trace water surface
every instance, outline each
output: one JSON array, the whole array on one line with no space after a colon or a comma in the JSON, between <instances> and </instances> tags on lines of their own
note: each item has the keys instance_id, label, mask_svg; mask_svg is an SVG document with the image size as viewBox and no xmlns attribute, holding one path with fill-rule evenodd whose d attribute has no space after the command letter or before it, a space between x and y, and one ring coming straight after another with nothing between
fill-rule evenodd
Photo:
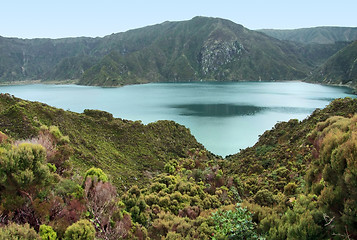
<instances>
[{"instance_id":1,"label":"water surface","mask_svg":"<svg viewBox=\"0 0 357 240\"><path fill-rule=\"evenodd\" d=\"M235 83L158 83L127 86L120 88L107 88L70 85L40 85L0 86L0 92L7 92L24 99L43 102L53 106L81 113L85 109L98 109L110 112L116 117L134 120L141 120L144 124L160 120L173 120L190 128L192 134L209 150L216 154L224 156L236 153L241 149L254 145L260 135L266 130L270 129L279 121L286 121L293 118L301 120L305 118L317 108L322 108L335 98L346 97L355 97L348 88L326 86L297 82L239 82Z\"/></svg>"}]
</instances>

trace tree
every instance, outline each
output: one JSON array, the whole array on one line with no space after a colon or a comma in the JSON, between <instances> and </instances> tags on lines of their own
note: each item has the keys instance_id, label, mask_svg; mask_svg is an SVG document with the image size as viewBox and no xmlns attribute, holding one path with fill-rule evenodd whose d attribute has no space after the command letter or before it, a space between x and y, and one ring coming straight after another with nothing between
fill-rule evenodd
<instances>
[{"instance_id":1,"label":"tree","mask_svg":"<svg viewBox=\"0 0 357 240\"><path fill-rule=\"evenodd\" d=\"M50 174L49 168L45 162L46 158L46 150L41 145L28 143L23 143L17 146L13 146L11 150L0 152L0 186L2 186L10 197L16 196L19 192L22 196L26 196L32 203L32 194L36 191L36 187L41 186L48 182Z\"/></svg>"},{"instance_id":2,"label":"tree","mask_svg":"<svg viewBox=\"0 0 357 240\"><path fill-rule=\"evenodd\" d=\"M93 181L96 177L98 181L107 182L108 182L108 178L106 174L99 168L98 168L93 167L88 170L87 171L84 176L84 182L86 181L88 177L92 178Z\"/></svg>"},{"instance_id":3,"label":"tree","mask_svg":"<svg viewBox=\"0 0 357 240\"><path fill-rule=\"evenodd\" d=\"M68 227L64 235L64 240L93 240L95 237L95 229L93 225L87 220L83 219L84 220L80 220Z\"/></svg>"},{"instance_id":4,"label":"tree","mask_svg":"<svg viewBox=\"0 0 357 240\"><path fill-rule=\"evenodd\" d=\"M87 208L91 215L92 221L94 222L97 229L99 233L99 237L106 239L111 239L112 233L116 231L116 227L111 223L113 213L117 210L116 197L117 193L115 187L109 182L98 181L98 178L87 178L84 186L85 196Z\"/></svg>"}]
</instances>

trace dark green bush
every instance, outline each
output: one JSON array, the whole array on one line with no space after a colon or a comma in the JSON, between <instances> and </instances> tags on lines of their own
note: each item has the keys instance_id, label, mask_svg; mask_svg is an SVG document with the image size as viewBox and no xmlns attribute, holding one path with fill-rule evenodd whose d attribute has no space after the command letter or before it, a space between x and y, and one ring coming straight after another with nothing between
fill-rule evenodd
<instances>
[{"instance_id":1,"label":"dark green bush","mask_svg":"<svg viewBox=\"0 0 357 240\"><path fill-rule=\"evenodd\" d=\"M254 201L259 204L263 206L270 206L274 204L275 202L273 195L273 193L266 189L262 189L264 190L259 190L254 196Z\"/></svg>"},{"instance_id":2,"label":"dark green bush","mask_svg":"<svg viewBox=\"0 0 357 240\"><path fill-rule=\"evenodd\" d=\"M297 186L296 183L291 183L291 182L287 184L284 188L284 194L288 196L293 195L296 193Z\"/></svg>"},{"instance_id":3,"label":"dark green bush","mask_svg":"<svg viewBox=\"0 0 357 240\"><path fill-rule=\"evenodd\" d=\"M236 210L229 210L225 211L219 210L213 214L212 218L214 222L216 233L211 239L217 239L221 237L228 237L228 239L258 239L259 237L255 230L255 225L252 221L252 214L248 210L237 205Z\"/></svg>"}]
</instances>

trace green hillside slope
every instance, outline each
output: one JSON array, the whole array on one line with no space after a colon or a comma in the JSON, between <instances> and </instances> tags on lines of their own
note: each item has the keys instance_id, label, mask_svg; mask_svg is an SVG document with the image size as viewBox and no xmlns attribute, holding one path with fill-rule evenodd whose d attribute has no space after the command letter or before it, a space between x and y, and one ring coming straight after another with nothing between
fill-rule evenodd
<instances>
[{"instance_id":1,"label":"green hillside slope","mask_svg":"<svg viewBox=\"0 0 357 240\"><path fill-rule=\"evenodd\" d=\"M265 132L255 145L227 158L225 169L229 169L227 175L235 174L239 176L241 197L250 200L244 204L252 211L256 212L255 217L261 231L266 233L267 239L294 239L298 238L327 239L340 234L341 239L349 238L354 239L357 235L356 220L355 215L357 210L356 199L357 174L356 170L357 156L356 134L357 108L357 99L336 99L323 110L318 109L309 117L301 122L293 120L276 124L271 130Z\"/></svg>"},{"instance_id":2,"label":"green hillside slope","mask_svg":"<svg viewBox=\"0 0 357 240\"><path fill-rule=\"evenodd\" d=\"M327 84L336 84L336 85L340 84L347 85L354 88L357 88L357 40L341 50L331 57L320 67L315 70L312 75L307 78L307 81L322 83Z\"/></svg>"},{"instance_id":3,"label":"green hillside slope","mask_svg":"<svg viewBox=\"0 0 357 240\"><path fill-rule=\"evenodd\" d=\"M287 30L266 29L258 30L258 31L262 32L268 35L281 40L286 40L304 43L307 44L311 43L326 44L332 44L336 42L343 41L348 42L352 41L357 40L357 27L315 27L313 28L307 28Z\"/></svg>"},{"instance_id":4,"label":"green hillside slope","mask_svg":"<svg viewBox=\"0 0 357 240\"><path fill-rule=\"evenodd\" d=\"M79 84L96 85L120 85L128 83L163 81L214 80L222 81L241 80L258 80L299 79L303 78L308 67L297 55L298 51L294 46L276 40L254 31L249 30L240 25L223 19L197 17L191 20L182 22L167 22L162 24L131 31L117 36L123 40L122 45L119 43L114 51L102 59L100 63L85 72ZM134 39L128 44L124 39Z\"/></svg>"},{"instance_id":5,"label":"green hillside slope","mask_svg":"<svg viewBox=\"0 0 357 240\"><path fill-rule=\"evenodd\" d=\"M78 78L82 75L83 71L92 66L95 60L94 56L99 57L101 53L91 54L99 39L85 38L49 39L26 39L6 38L0 37L0 82L10 82L22 80L45 80L50 79L61 80Z\"/></svg>"},{"instance_id":6,"label":"green hillside slope","mask_svg":"<svg viewBox=\"0 0 357 240\"><path fill-rule=\"evenodd\" d=\"M202 145L197 142L188 129L171 121L160 121L146 125L136 122L114 118L110 113L93 110L87 110L81 114L61 110L36 102L30 102L15 98L5 94L0 95L0 131L16 139L29 139L38 135L41 125L52 126L58 126L62 133L68 136L74 152L72 162L80 169L86 169L92 166L96 166L101 168L111 175L115 184L121 187L128 186L136 182L146 181L143 174L144 170L150 175L163 168L166 162L173 158L186 157L190 148L204 149Z\"/></svg>"},{"instance_id":7,"label":"green hillside slope","mask_svg":"<svg viewBox=\"0 0 357 240\"><path fill-rule=\"evenodd\" d=\"M303 121L294 120L279 123L261 136L255 145L225 159L216 158L199 145L186 128L169 121L162 121L144 126L140 123L113 118L111 114L95 110L88 110L80 114L53 108L41 103L24 101L5 94L0 94L0 238L7 239L25 238L32 239L57 235L59 239L70 239L74 235L103 239L228 239L355 239L357 235L356 221L357 203L357 99L348 98L335 100L325 108L316 110L312 115Z\"/></svg>"},{"instance_id":8,"label":"green hillside slope","mask_svg":"<svg viewBox=\"0 0 357 240\"><path fill-rule=\"evenodd\" d=\"M9 83L18 81L39 80L45 81L50 80L60 81L69 80L79 80L81 85L118 86L135 83L204 80L226 81L247 80L280 80L303 79L312 69L321 64L329 57L345 46L342 42L330 44L311 44L307 45L294 42L281 41L256 31L249 30L240 25L224 19L203 17L196 17L188 21L168 22L115 34L100 38L85 38L87 37L56 39L21 39L0 37L0 83Z\"/></svg>"}]
</instances>

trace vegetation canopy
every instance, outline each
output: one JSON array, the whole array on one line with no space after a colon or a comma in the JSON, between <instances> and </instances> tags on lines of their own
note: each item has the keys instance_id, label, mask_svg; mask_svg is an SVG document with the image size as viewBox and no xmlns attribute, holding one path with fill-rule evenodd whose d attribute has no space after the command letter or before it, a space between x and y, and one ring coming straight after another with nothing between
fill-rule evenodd
<instances>
[{"instance_id":1,"label":"vegetation canopy","mask_svg":"<svg viewBox=\"0 0 357 240\"><path fill-rule=\"evenodd\" d=\"M139 123L115 118L99 111L87 111L82 114L56 109L40 103L25 101L2 93L0 102L0 239L214 239L357 239L356 217L357 209L357 110L357 99L336 99L324 109L318 109L303 121L293 120L279 123L261 136L255 145L225 159L217 157L207 151L193 138L188 129L169 121L161 121L146 125Z\"/></svg>"}]
</instances>

